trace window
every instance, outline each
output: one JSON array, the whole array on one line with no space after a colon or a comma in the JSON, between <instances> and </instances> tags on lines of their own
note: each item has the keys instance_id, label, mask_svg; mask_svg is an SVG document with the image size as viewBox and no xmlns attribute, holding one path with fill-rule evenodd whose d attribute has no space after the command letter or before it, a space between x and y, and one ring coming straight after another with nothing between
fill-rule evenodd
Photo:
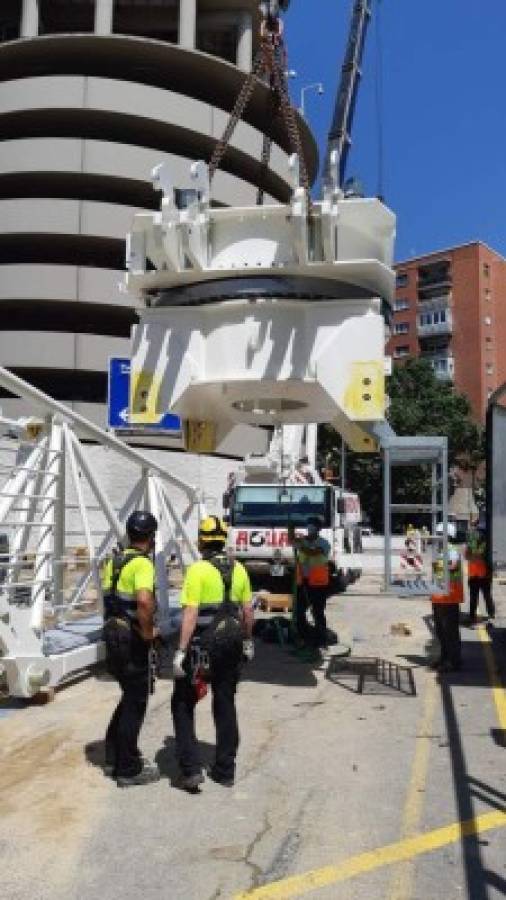
<instances>
[{"instance_id":1,"label":"window","mask_svg":"<svg viewBox=\"0 0 506 900\"><path fill-rule=\"evenodd\" d=\"M490 274L490 267L488 263L484 263L483 266L483 275L488 278Z\"/></svg>"},{"instance_id":2,"label":"window","mask_svg":"<svg viewBox=\"0 0 506 900\"><path fill-rule=\"evenodd\" d=\"M487 349L491 349L492 342L492 338L488 336L485 339L487 346L488 344Z\"/></svg>"},{"instance_id":3,"label":"window","mask_svg":"<svg viewBox=\"0 0 506 900\"><path fill-rule=\"evenodd\" d=\"M309 485L284 487L264 485L266 486L241 486L236 489L231 511L231 523L236 526L256 526L260 528L285 527L290 523L300 526L306 523L311 516L318 516L326 525L330 524L331 502L331 490L326 487ZM256 546L261 546L267 538L258 532Z\"/></svg>"},{"instance_id":4,"label":"window","mask_svg":"<svg viewBox=\"0 0 506 900\"><path fill-rule=\"evenodd\" d=\"M430 313L425 313L420 315L419 320L420 326L429 326L442 324L446 323L447 319L447 315L446 310L437 310Z\"/></svg>"},{"instance_id":5,"label":"window","mask_svg":"<svg viewBox=\"0 0 506 900\"><path fill-rule=\"evenodd\" d=\"M408 356L409 354L409 345L401 345L394 349L394 353L393 354L395 358L399 358L401 357Z\"/></svg>"},{"instance_id":6,"label":"window","mask_svg":"<svg viewBox=\"0 0 506 900\"><path fill-rule=\"evenodd\" d=\"M492 323L491 317L486 315L484 319L485 325L490 326Z\"/></svg>"},{"instance_id":7,"label":"window","mask_svg":"<svg viewBox=\"0 0 506 900\"><path fill-rule=\"evenodd\" d=\"M491 291L488 287L486 290L485 288L485 300L487 301L491 301Z\"/></svg>"},{"instance_id":8,"label":"window","mask_svg":"<svg viewBox=\"0 0 506 900\"><path fill-rule=\"evenodd\" d=\"M493 389L492 388L488 388L487 391L487 400L491 400L490 399L493 393Z\"/></svg>"},{"instance_id":9,"label":"window","mask_svg":"<svg viewBox=\"0 0 506 900\"><path fill-rule=\"evenodd\" d=\"M394 334L405 334L409 332L409 323L405 322L394 323Z\"/></svg>"},{"instance_id":10,"label":"window","mask_svg":"<svg viewBox=\"0 0 506 900\"><path fill-rule=\"evenodd\" d=\"M398 272L396 278L396 283L397 287L404 287L407 285L408 281L408 273L406 272Z\"/></svg>"},{"instance_id":11,"label":"window","mask_svg":"<svg viewBox=\"0 0 506 900\"><path fill-rule=\"evenodd\" d=\"M401 311L409 309L410 304L408 298L400 298L394 301L394 311Z\"/></svg>"},{"instance_id":12,"label":"window","mask_svg":"<svg viewBox=\"0 0 506 900\"><path fill-rule=\"evenodd\" d=\"M493 366L491 363L487 363L486 366L486 371L487 375L492 375L493 373Z\"/></svg>"}]
</instances>

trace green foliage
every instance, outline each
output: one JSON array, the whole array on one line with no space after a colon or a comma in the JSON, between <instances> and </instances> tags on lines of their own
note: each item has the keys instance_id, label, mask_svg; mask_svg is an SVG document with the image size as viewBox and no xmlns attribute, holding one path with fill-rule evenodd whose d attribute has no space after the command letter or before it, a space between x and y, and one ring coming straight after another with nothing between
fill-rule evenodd
<instances>
[{"instance_id":1,"label":"green foliage","mask_svg":"<svg viewBox=\"0 0 506 900\"><path fill-rule=\"evenodd\" d=\"M481 430L471 418L471 408L466 396L455 391L451 383L437 379L428 361L421 359L412 359L394 369L387 388L390 399L388 418L393 429L400 435L447 435L449 443L449 465L454 466L468 460L477 454L481 456L481 447L482 437Z\"/></svg>"},{"instance_id":2,"label":"green foliage","mask_svg":"<svg viewBox=\"0 0 506 900\"><path fill-rule=\"evenodd\" d=\"M451 383L437 379L428 361L414 358L395 368L387 386L390 403L387 420L398 435L447 435L449 442L449 466L476 472L484 458L484 441L482 429L472 420L470 404L465 396L456 392ZM364 512L376 529L382 528L382 464L379 455L356 454L347 451L346 487L360 495ZM429 498L428 469L407 467L393 469L392 495L396 502L427 502ZM322 426L319 431L319 446L320 462L332 465L336 472L341 472L341 439L330 426Z\"/></svg>"}]
</instances>

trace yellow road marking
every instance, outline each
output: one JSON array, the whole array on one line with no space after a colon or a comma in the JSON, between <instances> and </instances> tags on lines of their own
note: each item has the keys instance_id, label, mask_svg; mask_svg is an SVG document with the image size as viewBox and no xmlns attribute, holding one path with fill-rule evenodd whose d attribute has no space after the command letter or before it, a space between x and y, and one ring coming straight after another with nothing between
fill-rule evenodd
<instances>
[{"instance_id":1,"label":"yellow road marking","mask_svg":"<svg viewBox=\"0 0 506 900\"><path fill-rule=\"evenodd\" d=\"M291 900L315 890L364 874L385 866L406 861L442 848L458 841L463 838L506 826L506 812L494 811L466 821L456 823L352 857L339 864L324 867L234 895L233 900Z\"/></svg>"},{"instance_id":2,"label":"yellow road marking","mask_svg":"<svg viewBox=\"0 0 506 900\"><path fill-rule=\"evenodd\" d=\"M398 842L348 858L341 863L316 869L234 895L233 900L292 900L318 889L344 881L389 865L409 862L420 856L433 852L465 838L498 828L506 827L506 812L494 811L463 822L459 822L412 837L407 837ZM404 814L403 828L409 830L415 827L420 815L422 800L416 795L419 785L424 784L430 746L428 740L418 742ZM484 627L479 627L478 632L482 644L499 723L506 736L506 692L500 679L489 634ZM421 734L427 737L434 710L436 691L429 686L426 695Z\"/></svg>"},{"instance_id":3,"label":"yellow road marking","mask_svg":"<svg viewBox=\"0 0 506 900\"><path fill-rule=\"evenodd\" d=\"M431 746L430 739L437 699L439 695L437 681L433 678L429 678L425 693L423 715L416 742L416 746L410 781L406 798L401 833L402 838L411 838L417 833L421 818L423 806L425 785L427 780L429 757ZM412 893L413 875L413 867L411 862L405 862L393 873L388 896L390 900L408 900Z\"/></svg>"},{"instance_id":4,"label":"yellow road marking","mask_svg":"<svg viewBox=\"0 0 506 900\"><path fill-rule=\"evenodd\" d=\"M477 629L480 639L483 644L483 649L485 657L487 669L496 708L499 724L504 733L503 737L506 737L506 692L501 682L494 655L490 635L485 627L481 626Z\"/></svg>"}]
</instances>

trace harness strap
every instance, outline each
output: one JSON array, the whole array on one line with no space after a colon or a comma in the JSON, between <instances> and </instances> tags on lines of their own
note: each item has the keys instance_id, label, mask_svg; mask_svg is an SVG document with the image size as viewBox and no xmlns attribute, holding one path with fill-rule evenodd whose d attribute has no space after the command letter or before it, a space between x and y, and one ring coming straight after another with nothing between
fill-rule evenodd
<instances>
[{"instance_id":1,"label":"harness strap","mask_svg":"<svg viewBox=\"0 0 506 900\"><path fill-rule=\"evenodd\" d=\"M136 620L137 606L136 600L126 593L118 592L117 587L122 570L132 560L143 557L149 559L149 555L140 551L136 551L132 553L115 553L112 560L112 570L111 585L109 589L104 592L104 603L106 618L126 619L131 623Z\"/></svg>"}]
</instances>

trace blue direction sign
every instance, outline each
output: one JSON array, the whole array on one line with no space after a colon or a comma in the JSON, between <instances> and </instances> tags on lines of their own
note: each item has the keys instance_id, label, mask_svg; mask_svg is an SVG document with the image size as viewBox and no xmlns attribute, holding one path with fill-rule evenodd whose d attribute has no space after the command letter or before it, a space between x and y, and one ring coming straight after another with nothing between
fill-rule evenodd
<instances>
[{"instance_id":1,"label":"blue direction sign","mask_svg":"<svg viewBox=\"0 0 506 900\"><path fill-rule=\"evenodd\" d=\"M179 417L173 414L167 413L156 423L140 425L129 421L130 363L128 358L111 358L109 362L108 385L108 427L117 430L124 429L128 430L157 432L161 431L176 433L181 432L181 421Z\"/></svg>"}]
</instances>

